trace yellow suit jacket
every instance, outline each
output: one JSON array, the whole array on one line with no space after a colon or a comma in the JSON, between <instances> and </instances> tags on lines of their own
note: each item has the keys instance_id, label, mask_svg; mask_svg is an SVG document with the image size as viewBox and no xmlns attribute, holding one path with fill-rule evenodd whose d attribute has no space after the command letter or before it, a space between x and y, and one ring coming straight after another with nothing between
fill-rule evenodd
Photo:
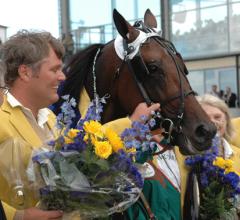
<instances>
[{"instance_id":1,"label":"yellow suit jacket","mask_svg":"<svg viewBox=\"0 0 240 220\"><path fill-rule=\"evenodd\" d=\"M231 144L231 147L233 151L233 153L229 159L231 159L233 162L233 169L238 172L240 172L240 148Z\"/></svg>"},{"instance_id":2,"label":"yellow suit jacket","mask_svg":"<svg viewBox=\"0 0 240 220\"><path fill-rule=\"evenodd\" d=\"M233 125L235 131L233 136L231 140L231 144L232 144L240 148L240 117L236 118L233 118L231 121Z\"/></svg>"},{"instance_id":3,"label":"yellow suit jacket","mask_svg":"<svg viewBox=\"0 0 240 220\"><path fill-rule=\"evenodd\" d=\"M0 152L1 164L12 166L13 156L16 152L16 148L14 145L6 146L2 145L4 141L9 139L15 137L19 138L24 141L24 146L20 146L20 157L22 160L24 168L28 167L27 166L33 149L40 147L42 144L42 142L33 129L20 108L18 107L12 108L4 96L4 101L0 109ZM18 208L13 203L10 197L12 190L12 185L11 187L3 174L3 167L0 167L0 198L3 202L4 209L7 215L7 219L12 219L14 212L14 208ZM34 195L31 191L26 190L25 195L26 200L25 207L32 207L36 205L37 201ZM50 129L54 128L55 122L55 116L52 112L48 117L48 121L47 123ZM10 207L6 204L10 204L14 207Z\"/></svg>"},{"instance_id":4,"label":"yellow suit jacket","mask_svg":"<svg viewBox=\"0 0 240 220\"><path fill-rule=\"evenodd\" d=\"M190 170L185 164L185 162L186 156L182 155L180 152L178 147L176 145L174 149L175 154L178 164L180 172L181 184L180 183L181 189L181 206L183 211L184 200L186 189L187 180L189 171Z\"/></svg>"}]
</instances>

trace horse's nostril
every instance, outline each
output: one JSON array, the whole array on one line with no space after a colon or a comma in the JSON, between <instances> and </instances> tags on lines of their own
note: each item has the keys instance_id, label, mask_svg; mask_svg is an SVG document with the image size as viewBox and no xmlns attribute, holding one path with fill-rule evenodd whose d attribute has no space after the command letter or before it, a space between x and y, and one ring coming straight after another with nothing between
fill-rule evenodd
<instances>
[{"instance_id":1,"label":"horse's nostril","mask_svg":"<svg viewBox=\"0 0 240 220\"><path fill-rule=\"evenodd\" d=\"M212 140L214 137L216 133L216 128L213 123L209 122L211 123L201 123L196 127L195 128L193 135L194 135L194 139L192 142L192 146L196 149L200 151L206 150L210 148L212 145Z\"/></svg>"},{"instance_id":2,"label":"horse's nostril","mask_svg":"<svg viewBox=\"0 0 240 220\"><path fill-rule=\"evenodd\" d=\"M206 127L206 125L205 127L202 123L202 125L200 125L196 128L195 132L197 137L206 137L206 136L208 133L208 129Z\"/></svg>"},{"instance_id":3,"label":"horse's nostril","mask_svg":"<svg viewBox=\"0 0 240 220\"><path fill-rule=\"evenodd\" d=\"M198 138L198 141L203 143L204 141L208 141L213 138L216 132L216 130L214 126L203 124L200 125L196 128L195 133Z\"/></svg>"}]
</instances>

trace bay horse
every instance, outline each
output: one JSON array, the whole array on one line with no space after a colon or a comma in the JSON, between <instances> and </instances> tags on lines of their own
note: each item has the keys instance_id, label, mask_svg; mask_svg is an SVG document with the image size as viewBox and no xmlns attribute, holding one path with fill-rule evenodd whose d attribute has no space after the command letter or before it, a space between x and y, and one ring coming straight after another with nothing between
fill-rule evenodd
<instances>
[{"instance_id":1,"label":"bay horse","mask_svg":"<svg viewBox=\"0 0 240 220\"><path fill-rule=\"evenodd\" d=\"M83 50L76 53L63 69L67 78L60 90L60 95L68 94L76 99L78 104L80 101L80 92L84 86L91 100L96 92L101 97L109 93L109 98L104 106L102 117L102 124L120 118L131 115L137 105L142 102L149 104L154 103L160 103L161 109L162 121L172 122L170 144L174 146L179 146L180 150L183 154L194 154L209 148L212 140L216 132L216 128L202 109L195 98L193 91L186 76L188 72L183 60L172 43L162 38L160 34L156 32L157 24L156 18L149 9L145 12L144 21L140 21L132 25L114 8L113 14L114 22L119 35L116 39L111 41L106 44L94 44ZM61 100L54 106L60 106Z\"/></svg>"}]
</instances>

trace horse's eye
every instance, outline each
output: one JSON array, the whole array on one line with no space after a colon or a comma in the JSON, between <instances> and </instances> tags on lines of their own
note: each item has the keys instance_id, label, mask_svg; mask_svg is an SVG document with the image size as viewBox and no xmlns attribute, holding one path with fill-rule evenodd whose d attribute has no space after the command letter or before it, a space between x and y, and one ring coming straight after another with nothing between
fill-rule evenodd
<instances>
[{"instance_id":1,"label":"horse's eye","mask_svg":"<svg viewBox=\"0 0 240 220\"><path fill-rule=\"evenodd\" d=\"M152 73L156 72L158 70L158 66L154 64L149 64L148 67L149 72Z\"/></svg>"}]
</instances>

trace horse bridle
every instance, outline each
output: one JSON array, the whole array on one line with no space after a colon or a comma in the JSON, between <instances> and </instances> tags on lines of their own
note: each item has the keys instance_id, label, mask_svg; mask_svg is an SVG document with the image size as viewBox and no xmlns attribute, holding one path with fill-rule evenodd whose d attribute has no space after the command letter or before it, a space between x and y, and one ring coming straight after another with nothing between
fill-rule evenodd
<instances>
[{"instance_id":1,"label":"horse bridle","mask_svg":"<svg viewBox=\"0 0 240 220\"><path fill-rule=\"evenodd\" d=\"M157 36L153 36L152 38L165 49L166 49L168 53L171 57L176 67L179 80L180 94L175 96L171 97L163 102L160 103L162 109L163 105L164 106L177 99L180 99L180 105L177 114L175 118L164 118L161 114L157 114L160 120L161 125L165 130L165 140L166 138L169 145L172 131L174 130L178 133L182 133L181 121L182 123L184 112L184 101L187 96L191 95L195 95L195 93L192 89L187 92L183 91L182 80L181 75L185 76L186 75L179 66L174 56L178 54L174 46L171 42L167 42L171 45L166 44L167 41L162 38ZM144 100L149 107L153 103L143 85L144 76L148 76L150 74L148 69L145 64L140 51L141 45L137 53L133 58L134 59L129 59L129 54L136 49L131 46L129 47L125 39L123 39L123 45L125 53L124 59L118 71L118 75L121 70L124 63L127 63L129 69L139 89ZM137 27L136 28L147 33L151 32L155 32L154 30L145 26L142 22L139 22L133 26ZM137 73L135 70L137 66L139 67ZM141 28L138 27L141 25Z\"/></svg>"},{"instance_id":2,"label":"horse bridle","mask_svg":"<svg viewBox=\"0 0 240 220\"><path fill-rule=\"evenodd\" d=\"M182 133L182 128L181 123L183 119L184 111L184 101L187 96L191 95L195 95L195 93L191 88L188 92L183 91L182 80L181 75L185 77L185 74L179 66L174 56L178 54L174 46L171 42L164 40L160 35L156 35L148 38L152 38L165 49L166 49L168 53L171 57L174 63L177 70L177 74L179 79L180 94L172 97L160 103L161 108L164 106L177 99L180 99L180 105L177 113L175 118L168 118L164 117L159 113L157 114L157 118L160 123L161 127L165 130L164 134L164 138L165 144L170 146L170 142L172 137L172 132L173 130L178 133ZM124 58L120 66L115 73L115 79L118 78L126 62L129 69L134 79L145 102L149 107L153 103L146 90L143 85L143 80L144 76L148 76L150 74L141 55L140 49L142 45L140 45L139 49L136 55L131 59L129 59L129 55L136 49L133 47L128 45L127 41L123 38ZM101 48L99 48L94 58L93 69L93 82L94 98L97 98L96 83L96 76L95 69L96 61L100 53ZM135 28L146 33L155 32L155 30L145 26L142 21L137 21L134 25ZM138 65L138 71L136 72L135 70Z\"/></svg>"}]
</instances>

